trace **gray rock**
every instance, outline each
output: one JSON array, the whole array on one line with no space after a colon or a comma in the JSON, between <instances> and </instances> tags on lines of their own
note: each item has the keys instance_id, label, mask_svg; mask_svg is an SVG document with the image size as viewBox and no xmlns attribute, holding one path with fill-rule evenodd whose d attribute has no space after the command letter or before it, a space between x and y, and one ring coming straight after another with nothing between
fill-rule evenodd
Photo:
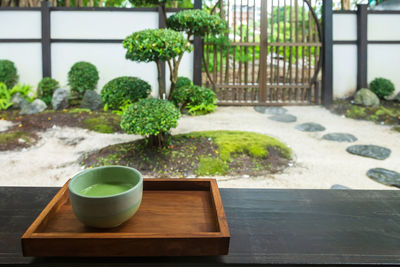
<instances>
[{"instance_id":1,"label":"gray rock","mask_svg":"<svg viewBox=\"0 0 400 267\"><path fill-rule=\"evenodd\" d=\"M13 104L12 108L15 109L19 109L24 105L29 104L29 102L25 99L22 97L20 93L17 93L12 96L11 101Z\"/></svg>"},{"instance_id":2,"label":"gray rock","mask_svg":"<svg viewBox=\"0 0 400 267\"><path fill-rule=\"evenodd\" d=\"M346 151L352 154L358 155L360 156L383 160L389 157L391 153L391 150L380 146L372 145L354 145L347 148Z\"/></svg>"},{"instance_id":3,"label":"gray rock","mask_svg":"<svg viewBox=\"0 0 400 267\"><path fill-rule=\"evenodd\" d=\"M263 114L267 114L278 115L283 114L287 112L287 109L280 107L273 107L259 106L255 106L254 109L256 111Z\"/></svg>"},{"instance_id":4,"label":"gray rock","mask_svg":"<svg viewBox=\"0 0 400 267\"><path fill-rule=\"evenodd\" d=\"M304 123L296 126L295 128L301 131L308 132L313 132L324 131L325 129L325 127L321 125L316 123L311 122L309 123Z\"/></svg>"},{"instance_id":5,"label":"gray rock","mask_svg":"<svg viewBox=\"0 0 400 267\"><path fill-rule=\"evenodd\" d=\"M58 110L67 108L68 106L68 100L69 92L66 90L62 88L58 88L53 94L51 103L54 110Z\"/></svg>"},{"instance_id":6,"label":"gray rock","mask_svg":"<svg viewBox=\"0 0 400 267\"><path fill-rule=\"evenodd\" d=\"M346 133L328 133L330 134L325 134L322 138L326 140L340 142L354 142L358 140L354 135Z\"/></svg>"},{"instance_id":7,"label":"gray rock","mask_svg":"<svg viewBox=\"0 0 400 267\"><path fill-rule=\"evenodd\" d=\"M371 90L364 88L357 91L354 97L354 100L355 104L366 106L371 106L376 107L374 106L379 106L380 102L378 97L377 97L375 93L374 94Z\"/></svg>"},{"instance_id":8,"label":"gray rock","mask_svg":"<svg viewBox=\"0 0 400 267\"><path fill-rule=\"evenodd\" d=\"M296 122L297 120L296 116L289 114L282 114L278 115L270 116L269 119L276 121L283 122L287 123Z\"/></svg>"},{"instance_id":9,"label":"gray rock","mask_svg":"<svg viewBox=\"0 0 400 267\"><path fill-rule=\"evenodd\" d=\"M103 103L99 95L96 91L91 90L87 90L84 95L82 100L81 105L82 108L86 108L92 110L97 110L102 108L103 107Z\"/></svg>"},{"instance_id":10,"label":"gray rock","mask_svg":"<svg viewBox=\"0 0 400 267\"><path fill-rule=\"evenodd\" d=\"M378 182L383 184L400 188L400 173L382 168L376 168L368 170L367 175L370 178Z\"/></svg>"},{"instance_id":11,"label":"gray rock","mask_svg":"<svg viewBox=\"0 0 400 267\"><path fill-rule=\"evenodd\" d=\"M44 111L47 107L47 105L40 99L35 99L32 103L24 104L21 107L20 115L26 115L35 114Z\"/></svg>"},{"instance_id":12,"label":"gray rock","mask_svg":"<svg viewBox=\"0 0 400 267\"><path fill-rule=\"evenodd\" d=\"M393 100L400 102L400 91L395 97Z\"/></svg>"},{"instance_id":13,"label":"gray rock","mask_svg":"<svg viewBox=\"0 0 400 267\"><path fill-rule=\"evenodd\" d=\"M341 190L347 190L352 188L350 188L339 184L336 184L332 185L330 189Z\"/></svg>"}]
</instances>

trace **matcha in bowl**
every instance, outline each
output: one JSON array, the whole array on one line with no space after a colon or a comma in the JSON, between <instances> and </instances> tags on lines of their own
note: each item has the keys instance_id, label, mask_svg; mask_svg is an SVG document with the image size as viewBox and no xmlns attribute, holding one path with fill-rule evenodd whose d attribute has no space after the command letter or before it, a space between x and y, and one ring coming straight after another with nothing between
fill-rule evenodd
<instances>
[{"instance_id":1,"label":"matcha in bowl","mask_svg":"<svg viewBox=\"0 0 400 267\"><path fill-rule=\"evenodd\" d=\"M74 213L81 222L88 226L99 228L112 228L118 226L132 217L139 208L142 199L143 187L143 179L141 173L135 169L122 166L106 166L85 170L75 175L68 184L71 205Z\"/></svg>"}]
</instances>

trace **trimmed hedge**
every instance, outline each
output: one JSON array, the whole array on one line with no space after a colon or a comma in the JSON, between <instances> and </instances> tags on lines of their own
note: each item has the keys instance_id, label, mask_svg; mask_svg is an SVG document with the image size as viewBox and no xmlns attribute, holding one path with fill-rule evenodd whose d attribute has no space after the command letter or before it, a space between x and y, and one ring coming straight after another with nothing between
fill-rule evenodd
<instances>
[{"instance_id":1,"label":"trimmed hedge","mask_svg":"<svg viewBox=\"0 0 400 267\"><path fill-rule=\"evenodd\" d=\"M127 103L132 103L137 101L143 98L147 98L151 92L151 88L150 84L144 81L139 78L135 77L122 76L114 79L105 84L100 93L102 100L106 104L106 109L109 108L113 110L118 110Z\"/></svg>"},{"instance_id":2,"label":"trimmed hedge","mask_svg":"<svg viewBox=\"0 0 400 267\"><path fill-rule=\"evenodd\" d=\"M9 60L0 60L0 82L4 83L7 87L7 88L11 88L16 85L16 84L18 81L18 77L17 70L13 62Z\"/></svg>"},{"instance_id":3,"label":"trimmed hedge","mask_svg":"<svg viewBox=\"0 0 400 267\"><path fill-rule=\"evenodd\" d=\"M56 80L49 77L45 77L40 81L38 85L37 90L38 97L42 100L49 106L51 103L52 98L54 91L60 87L59 82Z\"/></svg>"},{"instance_id":4,"label":"trimmed hedge","mask_svg":"<svg viewBox=\"0 0 400 267\"><path fill-rule=\"evenodd\" d=\"M81 61L74 64L68 73L68 83L71 89L71 91L79 97L82 97L87 90L95 90L99 79L99 74L97 68L92 64L88 62Z\"/></svg>"}]
</instances>

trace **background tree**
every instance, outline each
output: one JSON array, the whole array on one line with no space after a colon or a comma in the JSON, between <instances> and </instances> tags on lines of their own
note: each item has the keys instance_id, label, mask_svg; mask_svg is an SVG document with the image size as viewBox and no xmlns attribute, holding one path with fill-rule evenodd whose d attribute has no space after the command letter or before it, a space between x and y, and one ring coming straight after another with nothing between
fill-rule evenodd
<instances>
[{"instance_id":1,"label":"background tree","mask_svg":"<svg viewBox=\"0 0 400 267\"><path fill-rule=\"evenodd\" d=\"M133 61L142 62L155 62L157 66L159 90L159 94L160 98L168 97L166 93L164 82L161 75L161 65L163 61L167 61L171 73L178 73L173 67L179 68L179 64L176 59L178 56L179 62L186 51L191 52L191 47L185 38L182 33L169 29L149 29L136 32L126 38L123 42L123 46L127 49L126 58Z\"/></svg>"},{"instance_id":2,"label":"background tree","mask_svg":"<svg viewBox=\"0 0 400 267\"><path fill-rule=\"evenodd\" d=\"M212 35L217 35L223 33L226 29L226 23L220 16L216 15L212 15L204 10L193 9L179 12L175 14L168 18L168 27L174 30L178 31L182 31L186 33L188 42L189 42L192 36L197 36L202 37L202 43L205 36ZM178 75L178 69L183 55L180 55L174 64L174 68L177 72L172 73L170 78L171 82L171 93L175 88ZM209 76L209 69L204 58L204 53L203 56L203 61L207 75Z\"/></svg>"}]
</instances>

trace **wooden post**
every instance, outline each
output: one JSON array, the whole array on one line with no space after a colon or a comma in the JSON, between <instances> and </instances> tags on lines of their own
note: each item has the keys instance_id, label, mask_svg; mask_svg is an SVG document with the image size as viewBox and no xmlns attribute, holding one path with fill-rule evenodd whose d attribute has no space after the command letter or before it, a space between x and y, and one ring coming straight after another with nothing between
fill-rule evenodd
<instances>
[{"instance_id":1,"label":"wooden post","mask_svg":"<svg viewBox=\"0 0 400 267\"><path fill-rule=\"evenodd\" d=\"M51 50L50 19L50 4L51 3L46 0L41 2L41 21L42 27L41 31L42 37L41 35L42 55L42 76L45 77L51 77Z\"/></svg>"},{"instance_id":2,"label":"wooden post","mask_svg":"<svg viewBox=\"0 0 400 267\"><path fill-rule=\"evenodd\" d=\"M161 92L165 93L166 94L165 96L161 95L159 95L160 100L161 99L165 99L167 98L166 79L166 66L165 61L162 61L161 66L161 83L163 83L161 86ZM158 6L159 28L159 29L166 28L166 25L164 16L163 11L161 6ZM159 87L160 89L160 84ZM160 90L159 91L160 93Z\"/></svg>"},{"instance_id":3,"label":"wooden post","mask_svg":"<svg viewBox=\"0 0 400 267\"><path fill-rule=\"evenodd\" d=\"M267 31L267 5L266 1L261 1L261 16L260 29L261 31L260 36L260 59L259 66L260 70L259 87L259 102L261 103L265 103L267 99L266 89L267 69L267 61L266 63L267 57L267 44L268 40Z\"/></svg>"},{"instance_id":4,"label":"wooden post","mask_svg":"<svg viewBox=\"0 0 400 267\"><path fill-rule=\"evenodd\" d=\"M368 88L367 78L368 66L367 67L368 57L368 40L367 33L368 29L367 16L368 16L367 11L368 5L364 4L358 5L357 16L357 73L357 90L363 88Z\"/></svg>"},{"instance_id":5,"label":"wooden post","mask_svg":"<svg viewBox=\"0 0 400 267\"><path fill-rule=\"evenodd\" d=\"M333 22L332 15L333 14L332 9L332 1L323 1L323 13L322 11L323 19L323 41L322 54L323 58L322 87L322 104L326 106L331 104L333 100L333 37L332 26Z\"/></svg>"},{"instance_id":6,"label":"wooden post","mask_svg":"<svg viewBox=\"0 0 400 267\"><path fill-rule=\"evenodd\" d=\"M194 50L193 71L193 83L196 85L201 86L202 84L202 61L203 49L201 37L195 36L193 46L194 44ZM197 9L202 9L202 0L195 0L194 3L194 8Z\"/></svg>"}]
</instances>

